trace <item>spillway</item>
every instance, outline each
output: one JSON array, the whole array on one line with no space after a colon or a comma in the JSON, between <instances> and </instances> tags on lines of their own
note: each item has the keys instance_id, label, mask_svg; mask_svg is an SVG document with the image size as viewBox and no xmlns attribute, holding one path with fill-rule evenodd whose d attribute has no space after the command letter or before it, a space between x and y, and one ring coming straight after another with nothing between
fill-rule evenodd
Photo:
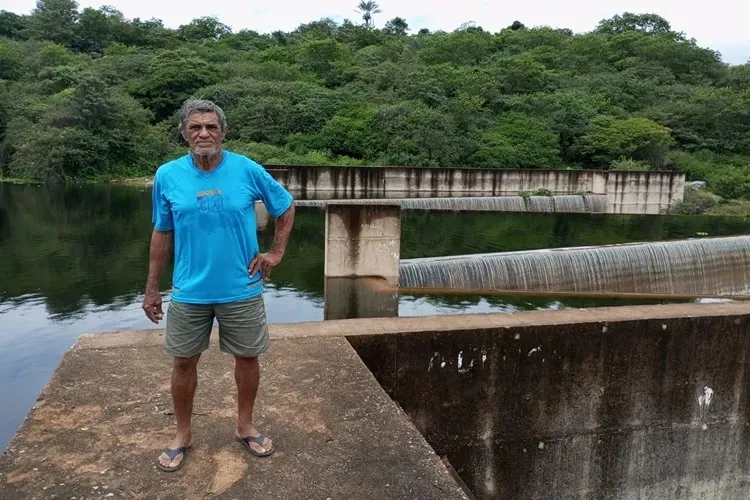
<instances>
[{"instance_id":1,"label":"spillway","mask_svg":"<svg viewBox=\"0 0 750 500\"><path fill-rule=\"evenodd\" d=\"M674 294L697 295L746 295L750 293L750 236L713 238L560 249L401 260L399 286L410 288L470 289L493 290L563 292Z\"/></svg>"},{"instance_id":2,"label":"spillway","mask_svg":"<svg viewBox=\"0 0 750 500\"><path fill-rule=\"evenodd\" d=\"M577 213L606 213L608 204L606 196L602 195L557 195L553 196L532 196L528 197L516 196L482 197L411 198L361 198L334 200L317 199L313 200L297 199L294 204L303 207L323 207L329 203L366 204L370 205L389 204L397 203L404 209L424 210L467 211L538 212Z\"/></svg>"}]
</instances>

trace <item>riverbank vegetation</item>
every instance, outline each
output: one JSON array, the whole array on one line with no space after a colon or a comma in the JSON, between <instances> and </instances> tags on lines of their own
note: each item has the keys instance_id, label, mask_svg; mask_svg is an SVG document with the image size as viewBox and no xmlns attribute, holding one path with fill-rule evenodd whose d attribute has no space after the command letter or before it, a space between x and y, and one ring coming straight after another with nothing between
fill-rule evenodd
<instances>
[{"instance_id":1,"label":"riverbank vegetation","mask_svg":"<svg viewBox=\"0 0 750 500\"><path fill-rule=\"evenodd\" d=\"M412 31L404 20L394 16L379 30L372 21L378 4L363 1L362 20L338 23L325 19L302 25L293 31L263 34L248 30L233 32L217 18L200 18L175 29L165 28L159 20L128 19L110 7L80 9L73 0L40 0L30 16L0 12L0 170L0 176L64 181L149 176L161 162L185 151L176 134L175 112L186 97L212 98L227 111L230 127L227 147L268 164L345 164L509 168L564 168L650 170L674 169L686 172L688 180L705 180L710 190L725 198L750 198L750 65L728 67L716 52L697 45L689 36L672 30L667 20L654 15L621 14L602 21L591 33L575 34L568 30L525 26L519 21L494 34L468 22L452 32Z\"/></svg>"}]
</instances>

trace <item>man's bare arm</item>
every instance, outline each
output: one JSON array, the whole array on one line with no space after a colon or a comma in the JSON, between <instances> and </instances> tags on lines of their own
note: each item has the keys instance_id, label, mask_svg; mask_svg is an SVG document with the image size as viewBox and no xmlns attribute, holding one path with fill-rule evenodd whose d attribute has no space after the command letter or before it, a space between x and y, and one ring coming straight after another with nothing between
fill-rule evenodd
<instances>
[{"instance_id":1,"label":"man's bare arm","mask_svg":"<svg viewBox=\"0 0 750 500\"><path fill-rule=\"evenodd\" d=\"M172 245L173 235L172 231L165 232L163 231L153 230L150 245L149 269L143 306L144 311L149 319L156 324L163 318L162 301L159 291L159 283L170 254Z\"/></svg>"},{"instance_id":2,"label":"man's bare arm","mask_svg":"<svg viewBox=\"0 0 750 500\"><path fill-rule=\"evenodd\" d=\"M267 252L257 255L249 264L248 271L252 277L260 269L263 280L268 279L272 268L278 265L282 259L286 250L288 241L293 225L295 213L295 206L293 203L285 213L275 219L275 226L274 239L270 250Z\"/></svg>"},{"instance_id":3,"label":"man's bare arm","mask_svg":"<svg viewBox=\"0 0 750 500\"><path fill-rule=\"evenodd\" d=\"M275 230L273 243L269 253L274 253L283 256L285 252L290 234L293 226L295 214L295 206L293 202L287 211L276 219L275 220Z\"/></svg>"}]
</instances>

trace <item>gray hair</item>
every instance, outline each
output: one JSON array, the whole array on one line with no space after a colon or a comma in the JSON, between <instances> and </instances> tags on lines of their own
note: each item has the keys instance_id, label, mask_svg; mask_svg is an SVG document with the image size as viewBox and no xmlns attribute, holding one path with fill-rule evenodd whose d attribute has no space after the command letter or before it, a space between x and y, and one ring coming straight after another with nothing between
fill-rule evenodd
<instances>
[{"instance_id":1,"label":"gray hair","mask_svg":"<svg viewBox=\"0 0 750 500\"><path fill-rule=\"evenodd\" d=\"M189 99L183 104L179 112L179 118L180 122L179 127L180 132L184 133L187 121L192 113L204 113L215 112L218 117L220 125L222 131L226 131L227 127L226 117L224 111L217 105L213 102L208 100L194 99Z\"/></svg>"}]
</instances>

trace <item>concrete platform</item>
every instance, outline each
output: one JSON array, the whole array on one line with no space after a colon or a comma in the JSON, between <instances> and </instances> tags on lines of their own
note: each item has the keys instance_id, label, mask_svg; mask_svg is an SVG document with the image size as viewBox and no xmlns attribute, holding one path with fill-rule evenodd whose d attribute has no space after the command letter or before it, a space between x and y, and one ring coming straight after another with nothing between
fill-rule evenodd
<instances>
[{"instance_id":1,"label":"concrete platform","mask_svg":"<svg viewBox=\"0 0 750 500\"><path fill-rule=\"evenodd\" d=\"M398 406L390 400L344 337L273 338L271 352L264 358L261 387L256 413L256 427L273 438L278 451L272 457L260 459L249 456L233 438L236 400L231 359L213 347L201 359L195 409L193 449L184 468L176 473L162 473L153 463L159 452L171 438L173 430L169 384L169 363L158 333L130 332L85 336L63 357L61 364L0 460L0 499L169 498L346 499L458 499L467 498L450 473Z\"/></svg>"}]
</instances>

